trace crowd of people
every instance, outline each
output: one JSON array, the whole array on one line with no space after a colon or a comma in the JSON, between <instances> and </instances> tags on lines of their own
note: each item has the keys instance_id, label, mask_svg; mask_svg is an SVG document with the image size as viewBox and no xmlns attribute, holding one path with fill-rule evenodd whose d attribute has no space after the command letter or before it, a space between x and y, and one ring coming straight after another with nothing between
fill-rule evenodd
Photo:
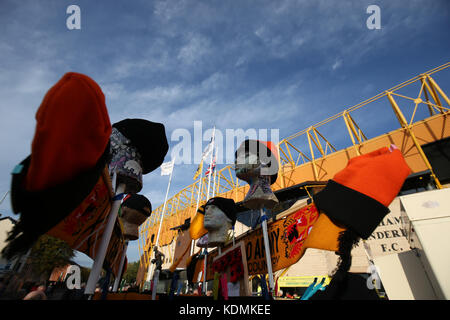
<instances>
[{"instance_id":1,"label":"crowd of people","mask_svg":"<svg viewBox=\"0 0 450 320\"><path fill-rule=\"evenodd\" d=\"M44 282L28 282L22 283L14 277L4 277L0 283L0 300L82 300L88 298L84 295L85 283L83 283L79 289L68 289L65 283L60 281L58 282L52 282L48 281Z\"/></svg>"}]
</instances>

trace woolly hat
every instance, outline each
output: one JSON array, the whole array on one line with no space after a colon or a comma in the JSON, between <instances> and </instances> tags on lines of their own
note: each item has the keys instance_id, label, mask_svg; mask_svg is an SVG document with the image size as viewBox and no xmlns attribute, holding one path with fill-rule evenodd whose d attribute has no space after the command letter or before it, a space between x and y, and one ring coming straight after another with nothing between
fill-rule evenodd
<instances>
[{"instance_id":1,"label":"woolly hat","mask_svg":"<svg viewBox=\"0 0 450 320\"><path fill-rule=\"evenodd\" d=\"M198 239L203 236L209 231L204 228L204 218L206 207L210 205L215 205L232 221L232 225L234 225L236 221L236 217L237 211L236 206L234 200L220 197L215 197L208 200L207 203L203 205L198 209L196 214L190 225L189 231L192 239Z\"/></svg>"},{"instance_id":2,"label":"woolly hat","mask_svg":"<svg viewBox=\"0 0 450 320\"><path fill-rule=\"evenodd\" d=\"M105 102L105 98L98 84L88 76L82 74L70 72L65 74L46 94L36 114L36 128L32 146L30 163L26 180L26 189L30 191L43 190L72 179L79 174L93 167L105 151L111 132L111 126Z\"/></svg>"},{"instance_id":3,"label":"woolly hat","mask_svg":"<svg viewBox=\"0 0 450 320\"><path fill-rule=\"evenodd\" d=\"M21 215L19 220L7 238L8 245L3 250L4 255L10 257L26 251L39 236L47 232L79 206L92 190L100 177L109 159L109 139L111 128L103 94L98 84L86 75L71 72L64 75L46 94L36 114L37 122L30 155L13 169L11 187L11 202L14 213Z\"/></svg>"},{"instance_id":4,"label":"woolly hat","mask_svg":"<svg viewBox=\"0 0 450 320\"><path fill-rule=\"evenodd\" d=\"M124 207L136 210L148 217L150 216L152 211L152 207L150 201L145 196L138 194L128 194L124 199L122 203L122 207Z\"/></svg>"},{"instance_id":5,"label":"woolly hat","mask_svg":"<svg viewBox=\"0 0 450 320\"><path fill-rule=\"evenodd\" d=\"M334 272L332 280L326 291L328 298L335 299L342 297L348 284L349 272L352 262L351 250L362 239L367 239L389 211L388 207L399 192L404 182L411 171L397 147L392 144L390 148L381 148L370 153L350 159L346 167L335 175L333 179L329 181L324 189L313 196L315 204L322 212L314 225L308 238L305 242L305 247L332 250L339 256L338 264Z\"/></svg>"},{"instance_id":6,"label":"woolly hat","mask_svg":"<svg viewBox=\"0 0 450 320\"><path fill-rule=\"evenodd\" d=\"M231 220L233 227L236 221L236 206L234 200L226 198L220 197L216 197L209 199L205 205L205 211L208 206L213 205L219 208L219 209Z\"/></svg>"},{"instance_id":7,"label":"woolly hat","mask_svg":"<svg viewBox=\"0 0 450 320\"><path fill-rule=\"evenodd\" d=\"M367 154L350 159L346 167L335 175L327 184L325 188L313 197L316 206L330 218L340 224L351 229L364 239L368 238L389 211L388 206L399 193L404 182L411 171L398 148L392 145L390 148L384 147Z\"/></svg>"},{"instance_id":8,"label":"woolly hat","mask_svg":"<svg viewBox=\"0 0 450 320\"><path fill-rule=\"evenodd\" d=\"M256 154L262 160L270 160L268 161L261 161L267 164L268 168L265 170L269 170L270 174L270 184L274 184L277 180L279 167L278 160L278 151L276 145L270 141L251 140L248 139L241 143L240 147L236 150L235 155L235 160L239 153L251 152Z\"/></svg>"},{"instance_id":9,"label":"woolly hat","mask_svg":"<svg viewBox=\"0 0 450 320\"><path fill-rule=\"evenodd\" d=\"M146 174L154 170L160 166L164 160L164 158L167 153L169 148L165 131L164 124L152 122L144 119L125 119L113 124L112 126L120 131L126 138L130 139L132 144L136 147L142 158L143 168L143 174Z\"/></svg>"}]
</instances>

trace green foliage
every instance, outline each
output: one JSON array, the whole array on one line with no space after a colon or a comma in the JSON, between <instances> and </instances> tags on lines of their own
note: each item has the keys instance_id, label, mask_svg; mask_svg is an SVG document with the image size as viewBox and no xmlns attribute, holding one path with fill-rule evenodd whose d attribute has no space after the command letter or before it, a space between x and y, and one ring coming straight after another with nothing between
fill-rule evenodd
<instances>
[{"instance_id":1,"label":"green foliage","mask_svg":"<svg viewBox=\"0 0 450 320\"><path fill-rule=\"evenodd\" d=\"M136 262L128 263L126 271L123 277L124 280L129 284L134 283L136 280L137 274L139 267L139 261Z\"/></svg>"},{"instance_id":2,"label":"green foliage","mask_svg":"<svg viewBox=\"0 0 450 320\"><path fill-rule=\"evenodd\" d=\"M41 275L44 275L48 278L55 267L60 267L70 263L70 261L74 256L74 251L68 246L66 242L56 238L46 235L41 236L33 247L30 256L33 271Z\"/></svg>"}]
</instances>

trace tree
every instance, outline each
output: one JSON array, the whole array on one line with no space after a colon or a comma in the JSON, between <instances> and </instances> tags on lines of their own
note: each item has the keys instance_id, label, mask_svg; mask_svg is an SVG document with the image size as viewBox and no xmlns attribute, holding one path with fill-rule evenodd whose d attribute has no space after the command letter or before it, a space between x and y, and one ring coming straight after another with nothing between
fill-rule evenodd
<instances>
[{"instance_id":1,"label":"tree","mask_svg":"<svg viewBox=\"0 0 450 320\"><path fill-rule=\"evenodd\" d=\"M65 241L47 235L43 235L38 240L33 247L30 254L30 259L33 271L41 276L41 278L48 279L52 271L56 267L61 267L68 264L74 256L74 251L69 247Z\"/></svg>"},{"instance_id":2,"label":"tree","mask_svg":"<svg viewBox=\"0 0 450 320\"><path fill-rule=\"evenodd\" d=\"M130 284L135 282L136 280L137 274L139 267L139 261L136 262L128 263L126 271L123 277L124 280L125 278L126 283L128 283Z\"/></svg>"}]
</instances>

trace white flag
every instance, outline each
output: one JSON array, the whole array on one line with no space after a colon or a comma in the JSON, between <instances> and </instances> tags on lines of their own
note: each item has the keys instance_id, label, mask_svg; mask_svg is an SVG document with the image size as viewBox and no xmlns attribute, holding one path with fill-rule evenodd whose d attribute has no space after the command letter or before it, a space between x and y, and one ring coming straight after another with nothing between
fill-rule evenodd
<instances>
[{"instance_id":1,"label":"white flag","mask_svg":"<svg viewBox=\"0 0 450 320\"><path fill-rule=\"evenodd\" d=\"M161 176L168 175L172 174L174 163L173 159L172 161L166 162L161 165Z\"/></svg>"},{"instance_id":2,"label":"white flag","mask_svg":"<svg viewBox=\"0 0 450 320\"><path fill-rule=\"evenodd\" d=\"M205 148L202 156L202 160L205 160L209 155L210 157L212 150L213 152L213 142L212 139L206 148Z\"/></svg>"}]
</instances>

